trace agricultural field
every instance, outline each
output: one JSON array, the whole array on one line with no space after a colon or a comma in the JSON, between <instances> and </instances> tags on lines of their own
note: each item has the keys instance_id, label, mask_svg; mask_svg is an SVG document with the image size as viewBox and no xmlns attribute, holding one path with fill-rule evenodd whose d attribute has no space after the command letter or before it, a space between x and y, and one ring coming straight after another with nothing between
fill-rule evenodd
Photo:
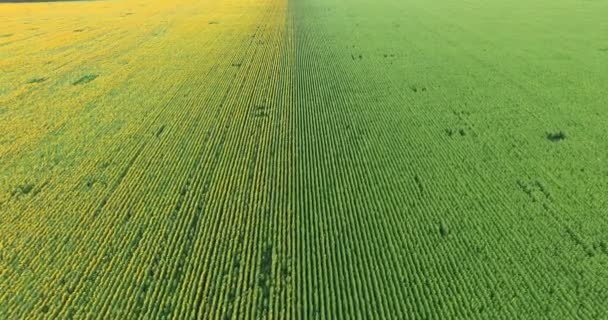
<instances>
[{"instance_id":1,"label":"agricultural field","mask_svg":"<svg viewBox=\"0 0 608 320\"><path fill-rule=\"evenodd\" d=\"M121 0L36 2L0 0L0 319L608 319L608 149L608 2L571 0L378 0Z\"/></svg>"}]
</instances>

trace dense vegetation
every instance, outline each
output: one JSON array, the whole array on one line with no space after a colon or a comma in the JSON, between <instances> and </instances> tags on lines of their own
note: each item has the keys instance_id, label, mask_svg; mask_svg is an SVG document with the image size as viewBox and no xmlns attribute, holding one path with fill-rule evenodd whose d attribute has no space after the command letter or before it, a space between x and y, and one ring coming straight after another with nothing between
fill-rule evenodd
<instances>
[{"instance_id":1,"label":"dense vegetation","mask_svg":"<svg viewBox=\"0 0 608 320\"><path fill-rule=\"evenodd\" d=\"M0 319L35 318L293 318L310 319L505 318L604 318L608 316L608 172L607 107L608 63L608 4L600 1L556 1L286 0L154 1L150 0L0 4Z\"/></svg>"}]
</instances>

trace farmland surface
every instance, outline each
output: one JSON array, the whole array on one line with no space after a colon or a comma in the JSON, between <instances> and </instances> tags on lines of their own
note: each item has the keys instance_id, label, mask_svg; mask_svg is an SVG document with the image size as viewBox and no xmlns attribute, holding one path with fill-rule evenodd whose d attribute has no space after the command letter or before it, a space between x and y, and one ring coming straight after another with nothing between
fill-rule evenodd
<instances>
[{"instance_id":1,"label":"farmland surface","mask_svg":"<svg viewBox=\"0 0 608 320\"><path fill-rule=\"evenodd\" d=\"M599 319L608 317L608 70L608 1L542 0L435 0L229 0L177 1L111 0L21 3L0 3L0 319L42 318L307 319Z\"/></svg>"}]
</instances>

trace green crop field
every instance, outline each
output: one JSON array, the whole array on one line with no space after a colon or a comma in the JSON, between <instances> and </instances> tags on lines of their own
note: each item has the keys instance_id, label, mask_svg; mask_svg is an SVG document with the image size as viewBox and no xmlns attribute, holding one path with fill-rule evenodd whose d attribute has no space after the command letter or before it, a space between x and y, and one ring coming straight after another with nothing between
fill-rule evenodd
<instances>
[{"instance_id":1,"label":"green crop field","mask_svg":"<svg viewBox=\"0 0 608 320\"><path fill-rule=\"evenodd\" d=\"M0 3L0 319L608 319L608 5L605 0L377 0L112 0L92 1Z\"/></svg>"}]
</instances>

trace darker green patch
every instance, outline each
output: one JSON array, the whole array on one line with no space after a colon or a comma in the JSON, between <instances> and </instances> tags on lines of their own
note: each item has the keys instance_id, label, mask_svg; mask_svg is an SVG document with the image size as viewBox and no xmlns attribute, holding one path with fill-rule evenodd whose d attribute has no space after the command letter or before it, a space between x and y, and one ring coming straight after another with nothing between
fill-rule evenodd
<instances>
[{"instance_id":1,"label":"darker green patch","mask_svg":"<svg viewBox=\"0 0 608 320\"><path fill-rule=\"evenodd\" d=\"M258 311L263 315L267 314L269 309L270 290L270 286L272 267L272 256L273 248L271 244L267 244L269 245L264 246L261 257L260 266L259 282L258 282L260 289L261 293Z\"/></svg>"},{"instance_id":2,"label":"darker green patch","mask_svg":"<svg viewBox=\"0 0 608 320\"><path fill-rule=\"evenodd\" d=\"M565 228L566 233L572 242L578 246L583 252L586 256L590 258L595 257L596 253L593 247L589 246L581 235L577 232L570 226L566 226L566 230Z\"/></svg>"},{"instance_id":3,"label":"darker green patch","mask_svg":"<svg viewBox=\"0 0 608 320\"><path fill-rule=\"evenodd\" d=\"M11 33L9 34L0 34L0 38L3 38L10 37L14 34Z\"/></svg>"},{"instance_id":4,"label":"darker green patch","mask_svg":"<svg viewBox=\"0 0 608 320\"><path fill-rule=\"evenodd\" d=\"M565 132L560 130L561 131L555 132L550 132L546 133L546 138L552 142L558 142L563 140L566 139L566 134Z\"/></svg>"},{"instance_id":5,"label":"darker green patch","mask_svg":"<svg viewBox=\"0 0 608 320\"><path fill-rule=\"evenodd\" d=\"M266 117L268 116L268 112L267 111L271 108L268 106L263 105L259 105L254 108L254 117Z\"/></svg>"},{"instance_id":6,"label":"darker green patch","mask_svg":"<svg viewBox=\"0 0 608 320\"><path fill-rule=\"evenodd\" d=\"M88 103L87 104L84 109L84 111L90 111L96 108L97 106L98 105L94 102L92 101Z\"/></svg>"},{"instance_id":7,"label":"darker green patch","mask_svg":"<svg viewBox=\"0 0 608 320\"><path fill-rule=\"evenodd\" d=\"M410 90L416 93L420 92L424 92L428 89L425 87L421 87L413 86L414 85L410 86Z\"/></svg>"},{"instance_id":8,"label":"darker green patch","mask_svg":"<svg viewBox=\"0 0 608 320\"><path fill-rule=\"evenodd\" d=\"M212 25L216 25L220 23L217 21L210 21L209 24Z\"/></svg>"},{"instance_id":9,"label":"darker green patch","mask_svg":"<svg viewBox=\"0 0 608 320\"><path fill-rule=\"evenodd\" d=\"M81 85L86 84L96 79L99 76L96 74L88 74L83 76L71 84L74 85Z\"/></svg>"},{"instance_id":10,"label":"darker green patch","mask_svg":"<svg viewBox=\"0 0 608 320\"><path fill-rule=\"evenodd\" d=\"M238 255L234 257L233 262L233 269L234 273L238 273L239 269L240 271L241 264L240 255L239 257Z\"/></svg>"},{"instance_id":11,"label":"darker green patch","mask_svg":"<svg viewBox=\"0 0 608 320\"><path fill-rule=\"evenodd\" d=\"M28 195L34 188L34 184L28 183L29 184L24 184L19 186L14 190L12 194L13 196L20 195Z\"/></svg>"},{"instance_id":12,"label":"darker green patch","mask_svg":"<svg viewBox=\"0 0 608 320\"><path fill-rule=\"evenodd\" d=\"M603 241L593 242L593 250L599 253L601 253L607 255L608 255L608 245Z\"/></svg>"},{"instance_id":13,"label":"darker green patch","mask_svg":"<svg viewBox=\"0 0 608 320\"><path fill-rule=\"evenodd\" d=\"M66 286L66 291L68 295L70 295L74 293L75 289L75 287L73 286L68 286L67 288Z\"/></svg>"},{"instance_id":14,"label":"darker green patch","mask_svg":"<svg viewBox=\"0 0 608 320\"><path fill-rule=\"evenodd\" d=\"M551 194L550 192L543 183L537 180L533 180L528 182L525 182L519 179L517 182L518 187L530 198L532 202L543 202L543 206L545 210L550 210L550 208L544 200L551 200Z\"/></svg>"},{"instance_id":15,"label":"darker green patch","mask_svg":"<svg viewBox=\"0 0 608 320\"><path fill-rule=\"evenodd\" d=\"M28 82L25 83L30 84L41 83L47 80L47 78L43 77L39 77L41 78L32 78L26 81Z\"/></svg>"},{"instance_id":16,"label":"darker green patch","mask_svg":"<svg viewBox=\"0 0 608 320\"><path fill-rule=\"evenodd\" d=\"M260 271L262 275L263 276L269 278L271 272L272 262L272 249L273 251L272 245L266 245L263 250L261 260L260 267L261 267Z\"/></svg>"},{"instance_id":17,"label":"darker green patch","mask_svg":"<svg viewBox=\"0 0 608 320\"><path fill-rule=\"evenodd\" d=\"M161 310L161 312L160 317L163 319L170 319L173 312L173 307L170 305L172 304L166 303L168 304L164 304Z\"/></svg>"},{"instance_id":18,"label":"darker green patch","mask_svg":"<svg viewBox=\"0 0 608 320\"><path fill-rule=\"evenodd\" d=\"M608 52L608 47L604 48L597 49L600 51L603 52Z\"/></svg>"},{"instance_id":19,"label":"darker green patch","mask_svg":"<svg viewBox=\"0 0 608 320\"><path fill-rule=\"evenodd\" d=\"M444 223L442 221L439 226L439 232L441 236L441 237L445 238L449 236L450 235L450 231L448 226Z\"/></svg>"},{"instance_id":20,"label":"darker green patch","mask_svg":"<svg viewBox=\"0 0 608 320\"><path fill-rule=\"evenodd\" d=\"M85 179L85 185L87 189L91 189L96 182L96 180L95 178L91 176L87 176Z\"/></svg>"},{"instance_id":21,"label":"darker green patch","mask_svg":"<svg viewBox=\"0 0 608 320\"><path fill-rule=\"evenodd\" d=\"M41 312L44 314L48 313L50 308L49 307L48 305L44 305L41 309Z\"/></svg>"},{"instance_id":22,"label":"darker green patch","mask_svg":"<svg viewBox=\"0 0 608 320\"><path fill-rule=\"evenodd\" d=\"M415 175L414 177L414 181L418 188L421 194L422 193L424 192L424 186L422 182L422 181L418 175Z\"/></svg>"},{"instance_id":23,"label":"darker green patch","mask_svg":"<svg viewBox=\"0 0 608 320\"><path fill-rule=\"evenodd\" d=\"M164 131L165 127L165 125L162 125L156 132L155 136L158 138L161 136Z\"/></svg>"},{"instance_id":24,"label":"darker green patch","mask_svg":"<svg viewBox=\"0 0 608 320\"><path fill-rule=\"evenodd\" d=\"M291 276L291 273L289 265L287 263L283 263L281 267L281 277L283 281L287 281Z\"/></svg>"},{"instance_id":25,"label":"darker green patch","mask_svg":"<svg viewBox=\"0 0 608 320\"><path fill-rule=\"evenodd\" d=\"M85 31L85 29L75 29L73 32L77 33Z\"/></svg>"}]
</instances>

